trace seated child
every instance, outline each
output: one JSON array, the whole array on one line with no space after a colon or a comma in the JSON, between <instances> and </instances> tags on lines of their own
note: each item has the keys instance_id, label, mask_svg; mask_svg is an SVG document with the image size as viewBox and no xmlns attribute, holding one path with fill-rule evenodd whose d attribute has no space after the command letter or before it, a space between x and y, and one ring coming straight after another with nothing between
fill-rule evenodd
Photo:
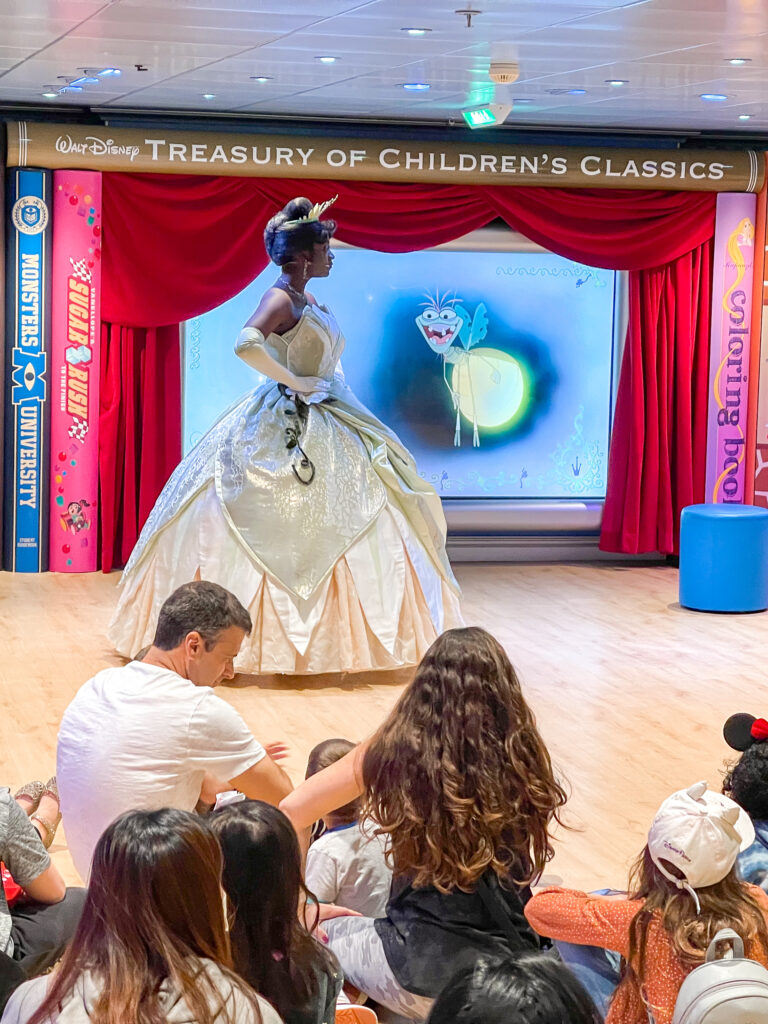
<instances>
[{"instance_id":1,"label":"seated child","mask_svg":"<svg viewBox=\"0 0 768 1024\"><path fill-rule=\"evenodd\" d=\"M678 992L687 974L702 962L715 932L729 926L743 939L747 957L768 967L768 897L763 891L740 880L736 867L737 856L754 841L754 831L747 815L728 797L708 791L705 781L673 794L661 805L648 834L648 840L633 869L628 893L617 898L555 888L536 893L525 906L525 916L537 931L558 941L558 947L567 965L571 964L566 943L593 950L594 967L591 971L584 956L574 964L579 978L593 997L602 999L606 949L619 952L626 964L606 1015L606 1024L643 1024L652 1018L655 1024L671 1024Z\"/></svg>"},{"instance_id":2,"label":"seated child","mask_svg":"<svg viewBox=\"0 0 768 1024\"><path fill-rule=\"evenodd\" d=\"M768 721L745 714L735 714L728 719L723 730L726 742L734 749L742 752L742 756L727 772L723 785L723 792L743 808L750 817L755 833L755 840L738 858L739 873L744 881L761 887L764 891L768 891Z\"/></svg>"},{"instance_id":3,"label":"seated child","mask_svg":"<svg viewBox=\"0 0 768 1024\"><path fill-rule=\"evenodd\" d=\"M305 878L308 889L323 903L334 903L355 911L367 918L384 917L391 885L392 870L385 860L386 837L377 835L372 825L360 827L360 800L355 800L322 819L326 830L310 844L307 856ZM308 778L345 756L356 745L344 739L329 739L317 745L310 753L306 774Z\"/></svg>"}]
</instances>

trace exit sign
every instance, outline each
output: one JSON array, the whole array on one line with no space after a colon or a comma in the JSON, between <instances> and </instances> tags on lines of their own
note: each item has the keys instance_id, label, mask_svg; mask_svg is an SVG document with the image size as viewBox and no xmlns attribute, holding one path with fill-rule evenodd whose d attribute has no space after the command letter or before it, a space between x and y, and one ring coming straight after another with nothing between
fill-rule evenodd
<instances>
[{"instance_id":1,"label":"exit sign","mask_svg":"<svg viewBox=\"0 0 768 1024\"><path fill-rule=\"evenodd\" d=\"M467 124L471 128L477 128L497 124L497 119L490 108L482 108L463 112L463 116Z\"/></svg>"}]
</instances>

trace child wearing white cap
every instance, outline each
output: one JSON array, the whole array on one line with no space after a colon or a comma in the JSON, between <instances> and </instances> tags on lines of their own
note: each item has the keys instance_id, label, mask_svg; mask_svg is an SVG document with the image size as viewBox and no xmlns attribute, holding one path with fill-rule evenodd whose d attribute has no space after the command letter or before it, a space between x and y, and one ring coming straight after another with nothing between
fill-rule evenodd
<instances>
[{"instance_id":1,"label":"child wearing white cap","mask_svg":"<svg viewBox=\"0 0 768 1024\"><path fill-rule=\"evenodd\" d=\"M563 942L617 952L627 964L607 1012L605 1024L671 1024L677 994L686 975L703 961L708 945L718 930L729 926L744 939L746 955L768 967L768 894L740 881L736 868L737 856L755 840L750 818L729 797L709 791L703 781L664 800L648 832L648 842L630 873L629 891L618 899L559 888L547 889L534 895L525 908L526 917L537 932ZM579 978L590 987L582 958ZM604 953L601 973L605 982Z\"/></svg>"}]
</instances>

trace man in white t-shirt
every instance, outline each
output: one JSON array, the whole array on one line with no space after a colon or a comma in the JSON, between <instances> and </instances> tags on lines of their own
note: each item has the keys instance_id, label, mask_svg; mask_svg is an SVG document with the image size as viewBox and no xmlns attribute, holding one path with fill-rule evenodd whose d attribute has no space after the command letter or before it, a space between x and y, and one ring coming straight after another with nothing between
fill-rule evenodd
<instances>
[{"instance_id":1,"label":"man in white t-shirt","mask_svg":"<svg viewBox=\"0 0 768 1024\"><path fill-rule=\"evenodd\" d=\"M170 807L192 811L201 798L211 800L217 790L237 788L247 796L277 805L292 789L289 778L253 736L238 712L214 693L213 686L234 676L233 662L252 624L248 612L231 593L214 583L198 581L177 588L160 609L154 641L142 661L102 671L83 685L63 715L58 738L57 777L67 841L77 870L86 880L96 842L107 825L126 810Z\"/></svg>"}]
</instances>

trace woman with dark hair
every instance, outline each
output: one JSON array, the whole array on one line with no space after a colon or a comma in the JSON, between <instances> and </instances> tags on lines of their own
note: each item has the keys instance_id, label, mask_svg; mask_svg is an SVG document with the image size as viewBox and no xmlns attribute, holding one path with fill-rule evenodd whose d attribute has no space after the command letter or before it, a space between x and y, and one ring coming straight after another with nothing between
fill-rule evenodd
<instances>
[{"instance_id":1,"label":"woman with dark hair","mask_svg":"<svg viewBox=\"0 0 768 1024\"><path fill-rule=\"evenodd\" d=\"M341 973L333 957L313 938L297 916L297 908L310 898L302 877L300 852L296 835L288 819L278 809L259 801L243 801L229 806L211 816L212 828L220 843L224 857L223 884L227 898L234 963L237 971L277 1009L286 1024L323 1024L334 1019L334 1010L342 982ZM308 906L307 914L318 912Z\"/></svg>"},{"instance_id":2,"label":"woman with dark hair","mask_svg":"<svg viewBox=\"0 0 768 1024\"><path fill-rule=\"evenodd\" d=\"M548 830L566 800L513 668L500 644L480 627L449 630L433 643L401 698L376 734L341 760L304 782L281 805L298 830L305 830L318 818L362 793L364 815L379 832L389 837L394 875L391 895L384 918L337 918L326 925L331 946L348 980L377 1001L412 1019L424 1019L432 1001L458 971L485 956L507 957L540 945L522 913L531 881L539 876L553 852Z\"/></svg>"},{"instance_id":3,"label":"woman with dark hair","mask_svg":"<svg viewBox=\"0 0 768 1024\"><path fill-rule=\"evenodd\" d=\"M535 953L525 953L508 960L481 960L458 974L443 990L433 1006L426 1024L601 1024L602 1019L590 997L568 968L554 958Z\"/></svg>"},{"instance_id":4,"label":"woman with dark hair","mask_svg":"<svg viewBox=\"0 0 768 1024\"><path fill-rule=\"evenodd\" d=\"M445 552L446 525L439 496L418 474L414 460L396 436L359 403L345 383L339 361L346 342L332 313L306 290L311 279L328 277L334 258L329 248L336 222L321 217L330 202L314 206L306 198L296 198L271 220L265 231L265 248L280 272L239 335L235 352L267 380L226 412L182 462L162 492L125 569L121 596L109 633L119 653L130 657L150 640L161 602L180 584L197 577L218 582L239 596L256 624L235 662L238 671L257 673L307 673L388 669L416 663L442 629L461 623L457 585Z\"/></svg>"},{"instance_id":5,"label":"woman with dark hair","mask_svg":"<svg viewBox=\"0 0 768 1024\"><path fill-rule=\"evenodd\" d=\"M141 1024L281 1024L277 1013L233 972L220 888L222 859L220 848L209 827L195 815L175 809L149 812L133 811L120 816L103 834L95 850L88 892L79 926L55 974L24 983L13 995L2 1018L5 1024Z\"/></svg>"}]
</instances>

